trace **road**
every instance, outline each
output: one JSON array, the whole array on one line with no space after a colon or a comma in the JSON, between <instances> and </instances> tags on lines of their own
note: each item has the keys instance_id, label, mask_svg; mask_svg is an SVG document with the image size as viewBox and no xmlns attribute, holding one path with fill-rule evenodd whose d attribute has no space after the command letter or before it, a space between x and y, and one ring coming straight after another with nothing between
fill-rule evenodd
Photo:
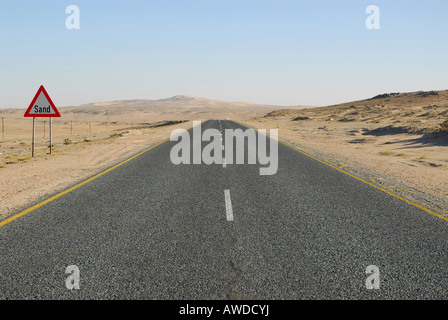
<instances>
[{"instance_id":1,"label":"road","mask_svg":"<svg viewBox=\"0 0 448 320\"><path fill-rule=\"evenodd\" d=\"M174 165L170 159L170 150L177 142L167 141L97 178L0 227L0 299L165 299L169 300L260 299L448 299L448 255L447 222L296 151L282 144L278 145L278 172L273 175L260 175L258 164L184 164ZM71 290L66 288L66 268L73 265L79 269L80 288ZM202 130L213 128L220 130L245 128L235 122L212 120L202 123ZM379 269L379 289L368 289L366 268L373 265Z\"/></svg>"}]
</instances>

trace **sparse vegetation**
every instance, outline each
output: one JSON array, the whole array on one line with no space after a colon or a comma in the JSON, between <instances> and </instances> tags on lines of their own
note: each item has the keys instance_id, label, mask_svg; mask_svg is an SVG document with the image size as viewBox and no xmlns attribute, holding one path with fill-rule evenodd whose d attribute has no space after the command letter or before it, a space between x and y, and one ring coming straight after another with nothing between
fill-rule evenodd
<instances>
[{"instance_id":1,"label":"sparse vegetation","mask_svg":"<svg viewBox=\"0 0 448 320\"><path fill-rule=\"evenodd\" d=\"M384 156L388 156L394 154L390 151L386 150L384 151L380 151L379 154Z\"/></svg>"},{"instance_id":2,"label":"sparse vegetation","mask_svg":"<svg viewBox=\"0 0 448 320\"><path fill-rule=\"evenodd\" d=\"M384 178L373 176L371 176L370 179L373 183L378 184L380 184L383 179Z\"/></svg>"},{"instance_id":3,"label":"sparse vegetation","mask_svg":"<svg viewBox=\"0 0 448 320\"><path fill-rule=\"evenodd\" d=\"M343 169L347 167L347 164L340 162L337 163L339 167L343 168Z\"/></svg>"},{"instance_id":4,"label":"sparse vegetation","mask_svg":"<svg viewBox=\"0 0 448 320\"><path fill-rule=\"evenodd\" d=\"M297 116L299 117L295 117L292 121L307 120L311 119L310 118L306 116Z\"/></svg>"},{"instance_id":5,"label":"sparse vegetation","mask_svg":"<svg viewBox=\"0 0 448 320\"><path fill-rule=\"evenodd\" d=\"M112 134L108 137L111 138L117 138L122 136L122 135L115 132L115 133Z\"/></svg>"},{"instance_id":6,"label":"sparse vegetation","mask_svg":"<svg viewBox=\"0 0 448 320\"><path fill-rule=\"evenodd\" d=\"M443 132L448 132L448 120L445 121L440 124L441 130Z\"/></svg>"}]
</instances>

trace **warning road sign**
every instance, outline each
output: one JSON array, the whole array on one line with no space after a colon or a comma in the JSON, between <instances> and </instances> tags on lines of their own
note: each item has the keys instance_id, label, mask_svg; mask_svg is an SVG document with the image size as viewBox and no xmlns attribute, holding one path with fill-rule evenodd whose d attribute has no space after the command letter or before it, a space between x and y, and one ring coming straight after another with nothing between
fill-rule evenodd
<instances>
[{"instance_id":1,"label":"warning road sign","mask_svg":"<svg viewBox=\"0 0 448 320\"><path fill-rule=\"evenodd\" d=\"M48 94L42 84L41 85L30 105L26 111L23 117L61 117L61 116Z\"/></svg>"},{"instance_id":2,"label":"warning road sign","mask_svg":"<svg viewBox=\"0 0 448 320\"><path fill-rule=\"evenodd\" d=\"M50 155L52 152L52 117L61 117L61 116L48 94L42 84L41 85L31 103L25 113L24 117L33 117L33 124L32 147L32 155L34 158L35 152L35 127L36 117L50 117Z\"/></svg>"}]
</instances>

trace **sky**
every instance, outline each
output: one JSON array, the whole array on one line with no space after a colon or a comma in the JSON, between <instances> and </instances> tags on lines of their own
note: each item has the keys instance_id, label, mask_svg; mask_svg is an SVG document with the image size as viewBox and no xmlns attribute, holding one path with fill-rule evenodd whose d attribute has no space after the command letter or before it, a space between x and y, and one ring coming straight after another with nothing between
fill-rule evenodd
<instances>
[{"instance_id":1,"label":"sky","mask_svg":"<svg viewBox=\"0 0 448 320\"><path fill-rule=\"evenodd\" d=\"M286 106L303 105L322 106L372 97L382 93L448 89L448 1L444 0L210 0L72 0L68 1L60 0L0 0L0 108L27 108L40 85L44 85L56 106L73 106L94 102L133 99L162 99L177 95L183 95L229 101L239 101ZM370 14L365 11L370 4L379 7L380 29L368 29L365 23ZM70 4L79 7L79 29L68 30L66 20L71 16L65 10Z\"/></svg>"}]
</instances>

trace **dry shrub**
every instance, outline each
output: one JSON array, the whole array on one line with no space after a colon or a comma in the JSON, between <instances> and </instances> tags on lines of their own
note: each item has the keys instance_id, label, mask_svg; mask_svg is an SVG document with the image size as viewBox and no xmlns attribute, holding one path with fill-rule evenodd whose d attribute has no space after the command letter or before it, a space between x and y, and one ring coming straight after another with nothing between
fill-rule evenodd
<instances>
[{"instance_id":1,"label":"dry shrub","mask_svg":"<svg viewBox=\"0 0 448 320\"><path fill-rule=\"evenodd\" d=\"M448 120L446 120L440 124L441 128L441 131L446 132L448 132Z\"/></svg>"}]
</instances>

